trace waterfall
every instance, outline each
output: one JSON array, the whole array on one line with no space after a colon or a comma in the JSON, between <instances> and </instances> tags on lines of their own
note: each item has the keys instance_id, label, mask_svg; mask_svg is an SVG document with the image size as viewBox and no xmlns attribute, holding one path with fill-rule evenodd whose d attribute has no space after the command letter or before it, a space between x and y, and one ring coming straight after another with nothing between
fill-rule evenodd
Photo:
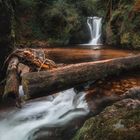
<instances>
[{"instance_id":1,"label":"waterfall","mask_svg":"<svg viewBox=\"0 0 140 140\"><path fill-rule=\"evenodd\" d=\"M102 22L102 18L98 17L88 17L87 20L87 24L89 28L91 37L91 39L89 43L86 45L101 45L102 44L101 39L101 32Z\"/></svg>"}]
</instances>

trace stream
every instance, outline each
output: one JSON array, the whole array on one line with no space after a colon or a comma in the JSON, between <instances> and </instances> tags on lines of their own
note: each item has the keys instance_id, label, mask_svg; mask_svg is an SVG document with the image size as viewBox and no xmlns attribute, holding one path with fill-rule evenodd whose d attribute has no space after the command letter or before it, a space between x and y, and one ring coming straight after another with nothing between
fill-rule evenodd
<instances>
[{"instance_id":1,"label":"stream","mask_svg":"<svg viewBox=\"0 0 140 140\"><path fill-rule=\"evenodd\" d=\"M32 100L24 103L21 109L16 108L12 107L8 109L0 108L0 140L47 140L62 140L71 139L77 130L83 125L84 121L88 118L88 114L94 110L94 98L101 98L105 96L110 96L113 94L118 96L122 94L128 90L133 87L140 86L140 74L135 72L131 74L126 74L116 77L101 80L96 82L97 83L92 82L86 83L83 85L77 86L72 88L55 94L50 96ZM71 48L48 48L47 50L49 58L53 60L57 63L72 64L76 63L94 61L107 59L127 56L132 55L139 53L140 52L133 51L113 49L101 49L96 50L83 47L84 48L77 47L75 46ZM20 86L20 93L23 94L22 89Z\"/></svg>"},{"instance_id":2,"label":"stream","mask_svg":"<svg viewBox=\"0 0 140 140\"><path fill-rule=\"evenodd\" d=\"M54 131L59 131L63 128L68 126L68 122L70 126L71 127L78 127L71 123L71 122L75 119L79 119L87 115L89 112L88 106L85 100L85 96L84 92L79 93L77 94L74 90L73 88L68 90L58 93L58 95L54 97L55 96L50 96L45 99L43 97L43 99L39 101L37 100L23 105L22 109L16 109L9 112L3 112L5 116L1 116L0 129L0 140L10 140L12 136L13 140L28 140L41 139L41 137L47 137L51 138L51 137L55 138L53 130ZM41 132L41 134L38 134L40 130L41 129L45 129L45 133ZM57 132L56 136L59 137L60 133L61 132Z\"/></svg>"}]
</instances>

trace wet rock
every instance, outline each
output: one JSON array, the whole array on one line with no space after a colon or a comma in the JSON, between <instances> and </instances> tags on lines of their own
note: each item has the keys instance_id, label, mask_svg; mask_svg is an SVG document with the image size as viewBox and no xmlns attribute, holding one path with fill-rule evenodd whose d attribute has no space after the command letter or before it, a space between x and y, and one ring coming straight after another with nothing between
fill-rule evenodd
<instances>
[{"instance_id":1,"label":"wet rock","mask_svg":"<svg viewBox=\"0 0 140 140\"><path fill-rule=\"evenodd\" d=\"M123 91L119 89L115 89L115 92L118 94L122 94L123 92Z\"/></svg>"},{"instance_id":2,"label":"wet rock","mask_svg":"<svg viewBox=\"0 0 140 140\"><path fill-rule=\"evenodd\" d=\"M28 140L67 140L65 139L69 140L73 137L76 132L82 125L85 120L86 119L81 117L77 118L74 120L73 120L67 124L63 126L54 126L56 125L49 127L45 126L45 125L38 128L29 132Z\"/></svg>"},{"instance_id":3,"label":"wet rock","mask_svg":"<svg viewBox=\"0 0 140 140\"><path fill-rule=\"evenodd\" d=\"M102 112L98 115L87 120L84 125L77 133L73 139L74 140L139 140L140 136L140 132L139 134L140 128L140 100L136 99L124 99L124 100L117 102L113 105L109 107L108 107ZM134 90L128 93L131 93L137 89L132 89Z\"/></svg>"},{"instance_id":4,"label":"wet rock","mask_svg":"<svg viewBox=\"0 0 140 140\"><path fill-rule=\"evenodd\" d=\"M124 93L125 97L126 98L139 99L140 101L140 87L136 87L129 89L126 93L125 91L125 95Z\"/></svg>"}]
</instances>

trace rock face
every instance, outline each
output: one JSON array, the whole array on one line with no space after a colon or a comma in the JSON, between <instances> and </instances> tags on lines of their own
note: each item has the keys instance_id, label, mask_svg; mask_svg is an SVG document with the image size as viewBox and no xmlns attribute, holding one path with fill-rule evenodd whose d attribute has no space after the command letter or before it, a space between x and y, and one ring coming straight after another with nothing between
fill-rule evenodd
<instances>
[{"instance_id":1,"label":"rock face","mask_svg":"<svg viewBox=\"0 0 140 140\"><path fill-rule=\"evenodd\" d=\"M85 122L84 126L79 130L73 139L74 140L139 140L140 136L140 132L139 134L140 128L140 102L139 100L129 99L124 99L124 100L117 102L113 105L109 107L106 108L103 112L96 116L91 118Z\"/></svg>"},{"instance_id":2,"label":"rock face","mask_svg":"<svg viewBox=\"0 0 140 140\"><path fill-rule=\"evenodd\" d=\"M106 36L106 43L109 44L117 46L120 45L124 47L126 47L131 48L131 47L135 48L139 48L140 46L140 34L138 30L140 26L138 23L138 22L140 19L140 13L139 15L140 9L135 10L135 6L136 7L139 5L137 1L127 1L122 0L121 2L115 2L117 3L112 6L114 6L108 19L104 28L105 28Z\"/></svg>"}]
</instances>

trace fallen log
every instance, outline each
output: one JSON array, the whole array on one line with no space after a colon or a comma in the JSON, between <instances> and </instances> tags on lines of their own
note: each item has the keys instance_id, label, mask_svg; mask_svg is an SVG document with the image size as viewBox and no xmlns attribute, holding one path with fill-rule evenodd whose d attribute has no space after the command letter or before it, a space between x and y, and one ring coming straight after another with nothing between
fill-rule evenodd
<instances>
[{"instance_id":1,"label":"fallen log","mask_svg":"<svg viewBox=\"0 0 140 140\"><path fill-rule=\"evenodd\" d=\"M18 50L17 53L14 54L19 58L22 63L22 60L24 64L24 62L28 64L28 65L32 65L36 67L36 70L37 68L40 72L41 69L46 70L54 68L56 68L56 66L54 62L52 60L45 58L46 57L41 55L45 55L44 52L40 51L36 51L31 49L27 49L25 50Z\"/></svg>"},{"instance_id":2,"label":"fallen log","mask_svg":"<svg viewBox=\"0 0 140 140\"><path fill-rule=\"evenodd\" d=\"M30 72L30 68L26 65L22 63L19 63L18 66L18 72L20 76L21 79L23 77L21 76L25 73L26 73Z\"/></svg>"},{"instance_id":3,"label":"fallen log","mask_svg":"<svg viewBox=\"0 0 140 140\"><path fill-rule=\"evenodd\" d=\"M6 79L6 83L4 92L3 97L5 98L9 97L18 98L19 96L19 95L18 91L19 87L20 82L19 84L19 78L17 69L19 61L17 57L13 57L10 61L8 66Z\"/></svg>"},{"instance_id":4,"label":"fallen log","mask_svg":"<svg viewBox=\"0 0 140 140\"><path fill-rule=\"evenodd\" d=\"M9 60L11 60L11 58L16 57L18 58L20 62L26 65L27 65L32 68L32 71L36 71L52 69L57 67L57 66L54 61L47 58L46 57L45 53L44 51L40 49L41 50L29 49L17 49L9 55L5 61L3 68L8 62L9 64Z\"/></svg>"},{"instance_id":5,"label":"fallen log","mask_svg":"<svg viewBox=\"0 0 140 140\"><path fill-rule=\"evenodd\" d=\"M120 72L127 71L137 68L140 68L140 55L133 55L131 56L113 59L99 61L93 62L74 64L76 65L71 65L51 70L39 72L28 73L23 75L22 82L24 91L28 98L33 98L48 95L53 93L54 92L64 90L68 88L72 87L78 84L84 83L88 81L92 81L97 80L104 78L108 76L115 75L119 74Z\"/></svg>"}]
</instances>

